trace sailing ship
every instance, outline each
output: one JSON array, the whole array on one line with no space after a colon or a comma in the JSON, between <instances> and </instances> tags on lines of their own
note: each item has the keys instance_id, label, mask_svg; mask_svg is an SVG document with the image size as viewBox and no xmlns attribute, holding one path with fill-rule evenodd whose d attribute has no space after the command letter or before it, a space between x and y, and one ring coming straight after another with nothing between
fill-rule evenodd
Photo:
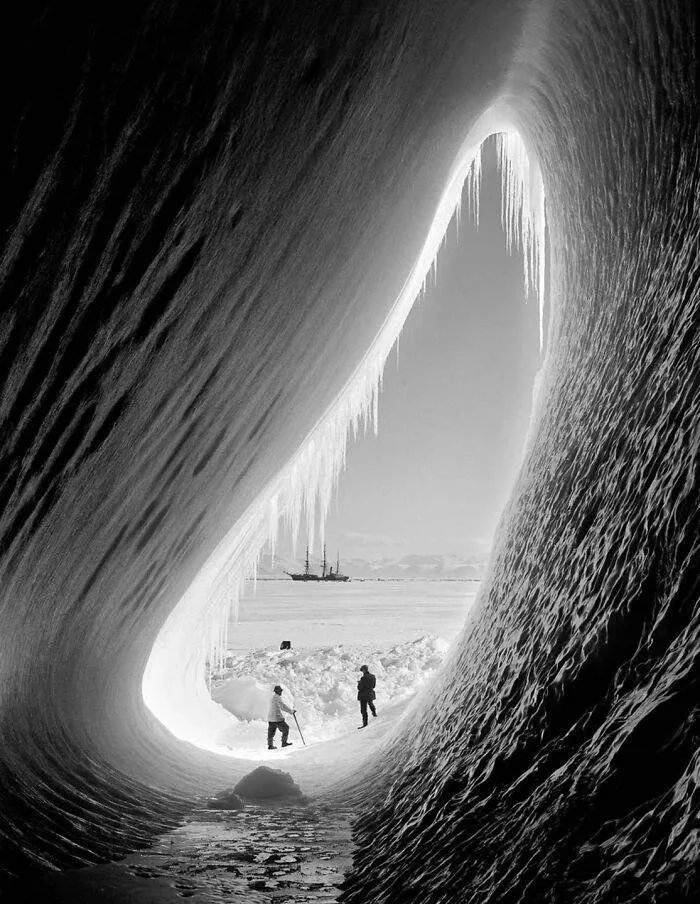
<instances>
[{"instance_id":1,"label":"sailing ship","mask_svg":"<svg viewBox=\"0 0 700 904\"><path fill-rule=\"evenodd\" d=\"M322 578L320 579L327 581L334 581L345 582L349 580L349 576L345 575L340 572L339 559L339 552L338 552L335 572L333 571L333 567L331 564L329 573L326 575L326 548L324 544L324 554Z\"/></svg>"},{"instance_id":2,"label":"sailing ship","mask_svg":"<svg viewBox=\"0 0 700 904\"><path fill-rule=\"evenodd\" d=\"M305 570L303 573L296 573L284 572L287 574L295 581L317 581L321 580L320 576L310 571L309 554L309 547L307 543L306 551ZM325 562L325 554L324 556L324 564Z\"/></svg>"},{"instance_id":3,"label":"sailing ship","mask_svg":"<svg viewBox=\"0 0 700 904\"><path fill-rule=\"evenodd\" d=\"M321 575L311 572L309 558L309 548L307 543L305 565L305 572L295 573L285 572L295 581L331 581L346 582L350 580L349 576L345 575L340 572L339 557L339 551L337 558L335 572L332 565L328 568L325 543L323 549L323 558L322 571Z\"/></svg>"}]
</instances>

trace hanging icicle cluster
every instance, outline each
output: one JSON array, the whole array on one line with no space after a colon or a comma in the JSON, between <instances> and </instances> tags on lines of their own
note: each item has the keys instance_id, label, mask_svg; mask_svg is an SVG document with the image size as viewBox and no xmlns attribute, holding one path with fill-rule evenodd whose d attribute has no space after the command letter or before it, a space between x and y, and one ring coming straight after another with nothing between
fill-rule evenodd
<instances>
[{"instance_id":1,"label":"hanging icicle cluster","mask_svg":"<svg viewBox=\"0 0 700 904\"><path fill-rule=\"evenodd\" d=\"M523 257L525 292L536 296L539 304L539 331L540 351L544 344L545 255L545 199L543 181L538 167L530 161L525 146L518 132L502 132L497 134L498 162L502 180L501 203L501 219L506 238L507 251L521 250Z\"/></svg>"}]
</instances>

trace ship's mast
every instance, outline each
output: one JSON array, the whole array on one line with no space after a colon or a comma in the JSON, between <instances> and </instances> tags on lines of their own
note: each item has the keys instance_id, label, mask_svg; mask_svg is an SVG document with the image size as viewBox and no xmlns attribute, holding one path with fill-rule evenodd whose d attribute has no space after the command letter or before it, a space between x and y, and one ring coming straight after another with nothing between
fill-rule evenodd
<instances>
[{"instance_id":1,"label":"ship's mast","mask_svg":"<svg viewBox=\"0 0 700 904\"><path fill-rule=\"evenodd\" d=\"M310 569L309 558L309 547L307 542L306 552L305 569L305 573L308 577Z\"/></svg>"},{"instance_id":2,"label":"ship's mast","mask_svg":"<svg viewBox=\"0 0 700 904\"><path fill-rule=\"evenodd\" d=\"M325 578L326 574L327 565L326 556L326 546L324 543L323 550L323 560L322 577Z\"/></svg>"},{"instance_id":3,"label":"ship's mast","mask_svg":"<svg viewBox=\"0 0 700 904\"><path fill-rule=\"evenodd\" d=\"M340 573L339 566L339 551L338 549L337 555L336 570L336 574L338 574Z\"/></svg>"}]
</instances>

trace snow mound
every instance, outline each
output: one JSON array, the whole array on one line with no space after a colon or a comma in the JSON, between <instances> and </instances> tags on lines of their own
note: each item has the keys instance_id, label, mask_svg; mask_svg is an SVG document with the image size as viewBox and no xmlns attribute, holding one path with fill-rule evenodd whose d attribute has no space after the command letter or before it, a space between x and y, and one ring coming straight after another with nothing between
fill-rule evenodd
<instances>
[{"instance_id":1,"label":"snow mound","mask_svg":"<svg viewBox=\"0 0 700 904\"><path fill-rule=\"evenodd\" d=\"M272 687L268 690L260 684L252 677L231 677L216 689L212 689L212 698L223 706L240 720L248 721L255 720L265 720L267 716L267 709Z\"/></svg>"},{"instance_id":2,"label":"snow mound","mask_svg":"<svg viewBox=\"0 0 700 904\"><path fill-rule=\"evenodd\" d=\"M285 798L303 798L302 792L289 773L263 766L259 766L240 781L235 787L235 792L242 797L252 800L267 800Z\"/></svg>"},{"instance_id":3,"label":"snow mound","mask_svg":"<svg viewBox=\"0 0 700 904\"><path fill-rule=\"evenodd\" d=\"M207 808L211 809L234 810L239 810L244 809L244 804L240 797L235 793L233 789L229 788L218 793L207 801Z\"/></svg>"},{"instance_id":4,"label":"snow mound","mask_svg":"<svg viewBox=\"0 0 700 904\"><path fill-rule=\"evenodd\" d=\"M367 664L377 678L376 703L378 710L390 703L401 702L412 696L440 667L450 644L432 633L415 640L398 644L388 649L373 649L367 646L346 647L342 645L286 650L254 650L239 656L228 653L229 668L224 678L212 683L211 696L239 720L238 724L222 733L219 742L238 750L266 747L266 726L267 705L276 683L284 688L282 700L295 709L307 744L333 739L356 729L359 712L357 693L360 665ZM295 733L296 727L292 716L286 718ZM293 738L295 745L301 744L298 735Z\"/></svg>"}]
</instances>

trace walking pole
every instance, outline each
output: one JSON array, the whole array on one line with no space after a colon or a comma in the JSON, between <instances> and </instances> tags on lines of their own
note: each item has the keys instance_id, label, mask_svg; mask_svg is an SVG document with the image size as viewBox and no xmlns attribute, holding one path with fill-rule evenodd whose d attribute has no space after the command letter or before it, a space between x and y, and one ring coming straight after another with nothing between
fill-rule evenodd
<instances>
[{"instance_id":1,"label":"walking pole","mask_svg":"<svg viewBox=\"0 0 700 904\"><path fill-rule=\"evenodd\" d=\"M296 713L293 713L293 714L297 728L301 737L302 742L304 746L306 746L304 738L299 725L298 720L296 716Z\"/></svg>"}]
</instances>

